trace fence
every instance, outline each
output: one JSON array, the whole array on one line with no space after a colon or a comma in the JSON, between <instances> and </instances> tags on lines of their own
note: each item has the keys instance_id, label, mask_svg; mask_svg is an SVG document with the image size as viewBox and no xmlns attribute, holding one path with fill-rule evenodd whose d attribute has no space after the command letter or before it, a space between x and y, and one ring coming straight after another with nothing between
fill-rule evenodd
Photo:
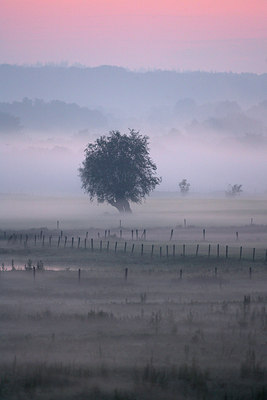
<instances>
[{"instance_id":1,"label":"fence","mask_svg":"<svg viewBox=\"0 0 267 400\"><path fill-rule=\"evenodd\" d=\"M39 234L20 234L4 235L1 239L9 245L19 245L25 248L34 247L48 247L62 249L84 249L92 252L122 254L145 256L154 257L165 259L174 259L184 257L211 257L219 259L233 259L257 261L263 261L267 262L267 249L234 245L202 242L203 243L184 243L172 242L172 233L168 242L162 243L157 241L153 242L146 241L146 231L145 229L140 237L138 230L132 230L132 238L127 241L123 240L121 232L119 238L111 235L109 230L106 230L103 239L98 233L97 239L88 237L88 232L86 232L85 237L78 236L78 237L64 235L62 230L58 236L52 235L45 235L41 230Z\"/></svg>"}]
</instances>

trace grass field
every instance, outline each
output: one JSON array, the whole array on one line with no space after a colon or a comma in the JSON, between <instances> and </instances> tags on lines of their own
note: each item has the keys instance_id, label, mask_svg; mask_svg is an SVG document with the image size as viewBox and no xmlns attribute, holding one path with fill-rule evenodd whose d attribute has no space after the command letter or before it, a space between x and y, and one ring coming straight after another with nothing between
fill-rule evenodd
<instances>
[{"instance_id":1,"label":"grass field","mask_svg":"<svg viewBox=\"0 0 267 400\"><path fill-rule=\"evenodd\" d=\"M180 266L129 265L126 281L124 265L108 267L99 265L81 270L80 282L77 271L46 271L36 273L34 280L32 271L19 271L1 272L0 291L1 351L1 374L0 399L26 398L41 399L99 399L184 399L188 398L225 399L265 399L267 394L266 377L267 343L266 339L267 319L266 266L256 265L250 279L247 266L242 264L238 267L217 265L217 276L213 264L183 265L183 274L180 278Z\"/></svg>"},{"instance_id":2,"label":"grass field","mask_svg":"<svg viewBox=\"0 0 267 400\"><path fill-rule=\"evenodd\" d=\"M28 195L0 195L1 206L0 217L2 229L17 229L37 227L46 227L54 230L59 219L61 229L86 229L94 227L104 229L118 227L120 219L125 228L139 228L172 227L183 225L186 218L188 226L212 227L217 226L245 226L251 224L251 217L255 225L267 225L267 195L249 196L242 196L234 198L226 198L222 196L210 197L181 196L177 193L170 194L166 193L157 193L140 205L133 205L133 215L121 217L114 207L90 203L87 196L57 197L47 197Z\"/></svg>"},{"instance_id":3,"label":"grass field","mask_svg":"<svg viewBox=\"0 0 267 400\"><path fill-rule=\"evenodd\" d=\"M88 207L83 202L67 221L66 216L76 200L66 199L67 208L60 209L57 199L51 199L46 212L38 220L33 198L25 200L23 217L19 207L12 216L8 214L8 199L4 201L1 211L4 216L0 233L0 342L0 399L106 400L173 399L263 400L267 398L267 266L264 253L267 241L266 203L263 198L222 200L200 199L152 199L130 217L123 219L119 228L119 215L91 213L89 222L79 219ZM38 259L44 262L44 271L23 270L30 258L36 267ZM142 233L145 228L147 237L132 240L131 231ZM226 245L237 252L226 260L225 253ZM241 244L245 248L242 260L238 257ZM217 243L222 244L220 258L216 253ZM188 253L191 248L191 254L181 255L184 242ZM256 257L252 263L251 249L256 247ZM171 252L174 243L178 247L174 258ZM206 253L209 242L212 247L210 258ZM156 251L151 258L151 247L154 242ZM83 247L87 231L88 235L87 249ZM199 256L195 256L195 247L199 244ZM162 211L167 200L169 212ZM56 220L60 220L60 230L55 228ZM110 229L110 238L105 238L106 229ZM170 248L170 256L166 256L166 244ZM94 241L94 252L90 247L92 237ZM183 218L187 218L187 227L183 226ZM56 244L63 229L60 245ZM69 240L64 248L65 234ZM129 245L124 253L125 240ZM47 240L52 235L51 247ZM139 253L144 243L144 254ZM162 257L157 253L162 246ZM20 201L17 197L11 207ZM46 201L39 198L45 208ZM207 230L203 241L203 228ZM76 248L80 236L81 246ZM114 248L116 241L118 245L116 254ZM110 251L105 248L110 241ZM74 236L74 248L70 247ZM104 246L100 252L100 240ZM134 254L130 250L135 243ZM172 240L169 235L174 228ZM25 243L26 234L30 239Z\"/></svg>"}]
</instances>

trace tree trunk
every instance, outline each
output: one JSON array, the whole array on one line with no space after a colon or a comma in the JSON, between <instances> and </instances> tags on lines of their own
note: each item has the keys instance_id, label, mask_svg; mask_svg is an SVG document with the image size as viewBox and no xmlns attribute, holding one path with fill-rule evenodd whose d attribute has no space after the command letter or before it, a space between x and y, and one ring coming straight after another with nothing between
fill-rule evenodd
<instances>
[{"instance_id":1,"label":"tree trunk","mask_svg":"<svg viewBox=\"0 0 267 400\"><path fill-rule=\"evenodd\" d=\"M123 200L124 206L124 212L127 213L132 213L132 211L130 207L130 205L128 201L129 200L124 199L126 200Z\"/></svg>"},{"instance_id":2,"label":"tree trunk","mask_svg":"<svg viewBox=\"0 0 267 400\"><path fill-rule=\"evenodd\" d=\"M119 199L121 200L114 201L110 201L109 203L116 208L117 208L120 213L132 213L132 211L130 207L128 200L124 199Z\"/></svg>"}]
</instances>

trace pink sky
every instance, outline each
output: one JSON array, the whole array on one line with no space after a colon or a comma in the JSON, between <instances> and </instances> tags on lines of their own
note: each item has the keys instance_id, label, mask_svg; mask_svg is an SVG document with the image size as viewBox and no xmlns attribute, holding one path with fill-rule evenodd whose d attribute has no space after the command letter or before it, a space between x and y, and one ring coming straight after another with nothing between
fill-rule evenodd
<instances>
[{"instance_id":1,"label":"pink sky","mask_svg":"<svg viewBox=\"0 0 267 400\"><path fill-rule=\"evenodd\" d=\"M52 62L59 63L64 61L92 66L107 64L124 66L132 69L141 68L156 68L217 71L252 72L262 73L267 71L267 0L169 0L159 1L145 0L141 1L117 0L1 0L0 11L0 63L40 63Z\"/></svg>"}]
</instances>

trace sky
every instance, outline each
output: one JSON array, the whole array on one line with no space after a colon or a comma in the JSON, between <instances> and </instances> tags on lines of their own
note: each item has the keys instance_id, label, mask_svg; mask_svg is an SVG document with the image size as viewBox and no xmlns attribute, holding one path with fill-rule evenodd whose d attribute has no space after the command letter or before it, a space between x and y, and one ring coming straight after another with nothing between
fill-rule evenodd
<instances>
[{"instance_id":1,"label":"sky","mask_svg":"<svg viewBox=\"0 0 267 400\"><path fill-rule=\"evenodd\" d=\"M54 63L79 63L86 66L117 65L132 69L156 69L247 72L262 73L267 72L267 0L168 0L162 1L140 0L0 0L0 63L19 64Z\"/></svg>"}]
</instances>

